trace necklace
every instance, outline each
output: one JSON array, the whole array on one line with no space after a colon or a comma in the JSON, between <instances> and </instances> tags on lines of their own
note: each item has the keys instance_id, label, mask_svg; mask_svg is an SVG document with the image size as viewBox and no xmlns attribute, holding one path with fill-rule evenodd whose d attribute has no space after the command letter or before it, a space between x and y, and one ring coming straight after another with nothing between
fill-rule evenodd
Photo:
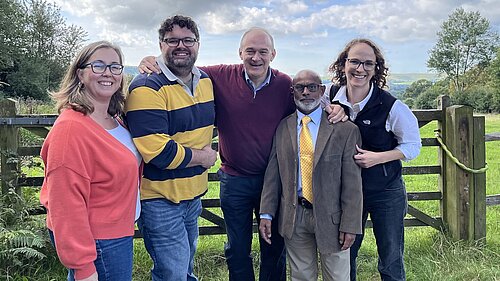
<instances>
[{"instance_id":1,"label":"necklace","mask_svg":"<svg viewBox=\"0 0 500 281\"><path fill-rule=\"evenodd\" d=\"M107 120L114 119L113 116L112 117L109 113L105 113L107 114L103 116L101 115L99 115L94 112L95 113L91 114L91 117L96 120Z\"/></svg>"},{"instance_id":2,"label":"necklace","mask_svg":"<svg viewBox=\"0 0 500 281\"><path fill-rule=\"evenodd\" d=\"M112 129L116 127L116 122L113 117L109 114L107 114L104 116L96 116L95 114L91 114L90 117L98 124L102 127L107 130Z\"/></svg>"}]
</instances>

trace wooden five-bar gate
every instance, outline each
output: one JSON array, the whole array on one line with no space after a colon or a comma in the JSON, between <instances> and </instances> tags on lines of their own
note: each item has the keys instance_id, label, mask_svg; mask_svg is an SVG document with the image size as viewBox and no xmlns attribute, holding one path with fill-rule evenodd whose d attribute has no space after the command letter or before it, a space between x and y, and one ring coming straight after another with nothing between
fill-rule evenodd
<instances>
[{"instance_id":1,"label":"wooden five-bar gate","mask_svg":"<svg viewBox=\"0 0 500 281\"><path fill-rule=\"evenodd\" d=\"M486 238L486 178L485 173L471 173L458 166L457 162L473 169L482 169L485 165L485 118L478 116L473 116L472 108L465 106L449 106L449 97L440 97L438 109L430 110L413 110L421 127L432 121L437 121L437 136L433 138L423 138L422 143L424 147L434 146L441 147L438 151L438 165L403 167L403 175L438 175L438 181L435 190L423 192L408 192L408 215L405 221L405 226L428 226L445 231L454 239L476 240ZM57 115L18 115L17 110L17 101L10 99L0 100L0 126L1 182L2 192L6 192L10 188L14 188L20 193L23 187L41 187L44 177L27 177L21 173L19 157L26 156L37 156L40 152L40 147L27 147L19 145L19 129L23 128L38 136L44 138L56 119ZM223 218L212 211L215 208L220 208L219 199L202 199L203 209L201 217L210 223L200 226L200 235L225 234L225 227ZM440 216L431 216L413 206L411 202L434 200L440 201ZM459 161L452 161L450 157L445 155L445 151L440 143L446 144L447 150ZM45 210L41 207L32 210L32 214L44 214ZM217 174L209 173L210 182L218 181ZM497 196L492 196L489 201L492 205L499 201ZM371 227L370 220L367 227ZM141 235L136 233L137 238Z\"/></svg>"}]
</instances>

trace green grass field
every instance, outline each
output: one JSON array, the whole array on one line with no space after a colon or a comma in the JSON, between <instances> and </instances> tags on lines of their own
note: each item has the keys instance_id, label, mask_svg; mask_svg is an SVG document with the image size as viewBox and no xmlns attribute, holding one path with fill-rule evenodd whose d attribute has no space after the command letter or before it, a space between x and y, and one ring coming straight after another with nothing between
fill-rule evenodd
<instances>
[{"instance_id":1,"label":"green grass field","mask_svg":"<svg viewBox=\"0 0 500 281\"><path fill-rule=\"evenodd\" d=\"M459 280L500 280L500 206L489 206L487 210L487 232L486 243L452 242L432 227L415 227L406 229L405 238L405 259L407 279L419 281L424 280L454 281ZM195 261L195 272L200 280L208 281L223 280L228 280L228 275L223 253L223 247L226 239L225 235L200 236L197 254ZM361 249L358 263L359 267L359 280L380 280L377 270L377 256L374 238L372 233L369 229ZM500 194L500 141L486 143L487 162L489 166L487 173L487 194ZM12 280L65 280L65 270L59 263L55 257L50 257L42 264L37 265L38 269L34 276L20 277ZM141 239L135 239L134 280L150 280L150 274L151 262ZM438 191L437 175L423 175L421 176L405 176L406 184L408 191ZM404 165L414 165L437 164L437 147L425 147L418 158ZM428 202L409 202L414 206L433 216L439 216L439 201L430 201ZM495 132L500 132L500 115L487 115L486 120L486 133ZM421 129L422 137L433 137L436 123L432 122ZM206 198L218 198L218 187L217 183L211 183ZM256 265L259 258L256 233L254 237L253 256ZM203 220L200 224L207 224Z\"/></svg>"}]
</instances>

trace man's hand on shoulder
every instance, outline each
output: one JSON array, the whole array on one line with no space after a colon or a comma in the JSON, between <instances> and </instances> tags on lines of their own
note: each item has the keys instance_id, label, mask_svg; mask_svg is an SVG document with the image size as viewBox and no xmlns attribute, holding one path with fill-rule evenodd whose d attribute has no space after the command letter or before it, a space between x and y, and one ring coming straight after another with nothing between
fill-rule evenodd
<instances>
[{"instance_id":1,"label":"man's hand on shoulder","mask_svg":"<svg viewBox=\"0 0 500 281\"><path fill-rule=\"evenodd\" d=\"M325 105L325 110L328 114L328 119L330 123L337 123L341 121L344 122L348 120L348 116L340 105L336 104L330 104L326 106Z\"/></svg>"},{"instance_id":2,"label":"man's hand on shoulder","mask_svg":"<svg viewBox=\"0 0 500 281\"><path fill-rule=\"evenodd\" d=\"M156 62L156 58L153 56L147 56L142 59L138 67L140 73L143 74L145 73L150 74L154 72L159 74L160 72L161 74L161 70Z\"/></svg>"}]
</instances>

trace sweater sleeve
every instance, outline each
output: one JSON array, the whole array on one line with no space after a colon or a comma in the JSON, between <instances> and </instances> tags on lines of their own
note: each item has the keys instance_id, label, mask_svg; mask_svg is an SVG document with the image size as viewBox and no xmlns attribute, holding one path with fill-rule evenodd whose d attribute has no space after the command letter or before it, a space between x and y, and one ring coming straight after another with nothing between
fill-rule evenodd
<instances>
[{"instance_id":1,"label":"sweater sleeve","mask_svg":"<svg viewBox=\"0 0 500 281\"><path fill-rule=\"evenodd\" d=\"M48 213L55 239L56 249L61 262L66 267L75 270L75 275L76 279L83 279L93 274L96 270L94 263L96 256L96 248L95 243L88 219L89 216L87 206L89 202L90 192L90 181L71 169L64 166L61 166L49 172L46 176L46 189L48 193L47 199L49 212Z\"/></svg>"},{"instance_id":2,"label":"sweater sleeve","mask_svg":"<svg viewBox=\"0 0 500 281\"><path fill-rule=\"evenodd\" d=\"M75 278L80 279L88 277L97 271L93 263L96 258L96 247L89 220L90 188L90 178L87 165L89 158L87 136L89 136L88 128L79 122L67 121L67 117L58 117L62 120L54 126L43 144L41 155L45 164L45 177L39 200L47 209L47 222L49 229L53 230L56 249L61 262L66 267L75 270Z\"/></svg>"},{"instance_id":3,"label":"sweater sleeve","mask_svg":"<svg viewBox=\"0 0 500 281\"><path fill-rule=\"evenodd\" d=\"M363 206L361 168L354 162L354 156L356 153L356 146L357 144L360 148L362 144L361 136L358 127L352 126L348 135L345 145L342 157L341 174L341 178L342 184L341 193L342 214L340 227L340 231L353 234L362 234L362 224L361 220L362 216L362 208L359 206ZM348 130L347 126L344 126L344 130Z\"/></svg>"}]
</instances>

